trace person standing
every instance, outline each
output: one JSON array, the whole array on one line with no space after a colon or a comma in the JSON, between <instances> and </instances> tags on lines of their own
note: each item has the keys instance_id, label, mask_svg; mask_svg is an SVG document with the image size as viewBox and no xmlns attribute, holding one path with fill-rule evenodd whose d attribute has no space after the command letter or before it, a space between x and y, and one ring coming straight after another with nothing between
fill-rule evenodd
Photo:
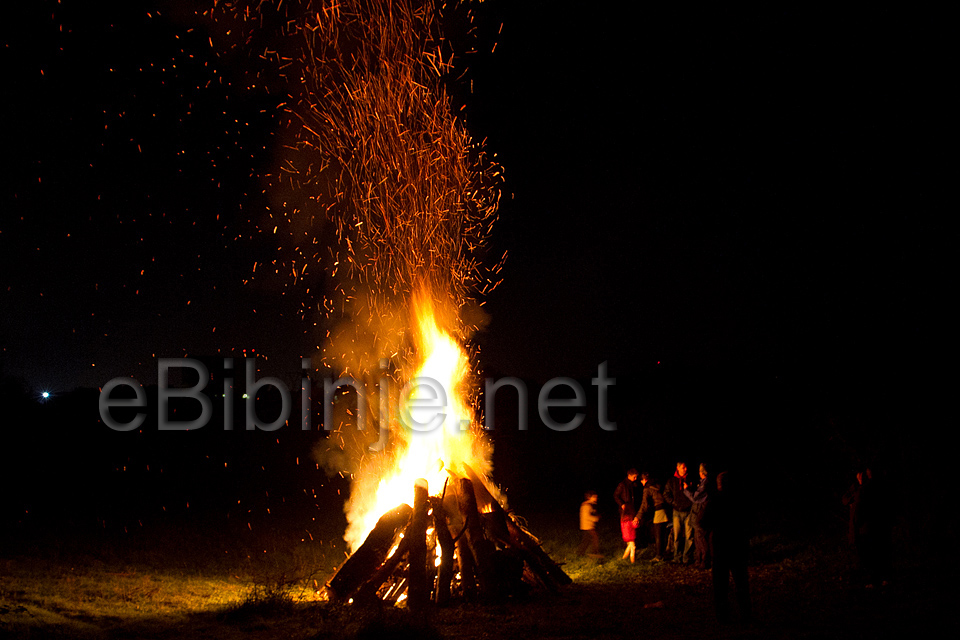
<instances>
[{"instance_id":1,"label":"person standing","mask_svg":"<svg viewBox=\"0 0 960 640\"><path fill-rule=\"evenodd\" d=\"M746 514L740 488L727 471L717 475L716 485L717 491L706 504L702 522L713 539L713 567L712 576L715 609L718 621L729 622L731 615L729 599L729 582L732 574L741 621L748 622L751 616L747 562L749 540L746 529Z\"/></svg>"},{"instance_id":2,"label":"person standing","mask_svg":"<svg viewBox=\"0 0 960 640\"><path fill-rule=\"evenodd\" d=\"M652 525L656 547L656 554L653 561L658 562L664 560L665 547L667 535L666 526L668 522L667 507L661 491L660 483L651 479L648 473L644 472L641 476L644 487L639 515L640 521L652 521Z\"/></svg>"},{"instance_id":3,"label":"person standing","mask_svg":"<svg viewBox=\"0 0 960 640\"><path fill-rule=\"evenodd\" d=\"M585 499L582 503L580 509L580 521L581 541L577 552L580 557L586 554L594 558L599 557L599 537L596 530L596 525L599 520L599 516L596 511L597 495L596 491L587 491L585 494Z\"/></svg>"},{"instance_id":4,"label":"person standing","mask_svg":"<svg viewBox=\"0 0 960 640\"><path fill-rule=\"evenodd\" d=\"M712 491L708 478L708 471L705 463L701 463L699 469L700 482L695 491L691 491L689 487L684 490L684 494L692 503L691 515L695 536L694 551L696 568L703 570L709 569L711 565L711 542L707 531L702 525L702 517L705 511L709 495Z\"/></svg>"},{"instance_id":5,"label":"person standing","mask_svg":"<svg viewBox=\"0 0 960 640\"><path fill-rule=\"evenodd\" d=\"M639 476L637 490L640 492L638 510L636 538L636 546L642 550L654 543L654 531L651 517L645 518L640 517L640 512L646 491L646 487L650 480L650 476L648 472L642 472Z\"/></svg>"},{"instance_id":6,"label":"person standing","mask_svg":"<svg viewBox=\"0 0 960 640\"><path fill-rule=\"evenodd\" d=\"M669 479L664 490L664 498L667 504L671 506L673 511L674 562L687 564L691 563L694 530L691 516L692 502L683 492L690 486L687 479L687 467L686 462L677 462L675 474Z\"/></svg>"},{"instance_id":7,"label":"person standing","mask_svg":"<svg viewBox=\"0 0 960 640\"><path fill-rule=\"evenodd\" d=\"M637 523L636 518L636 504L635 500L636 486L638 475L636 469L631 468L627 473L626 478L619 483L614 493L614 499L618 506L622 537L627 546L622 559L630 558L633 563L635 556L635 544Z\"/></svg>"},{"instance_id":8,"label":"person standing","mask_svg":"<svg viewBox=\"0 0 960 640\"><path fill-rule=\"evenodd\" d=\"M626 549L621 559L625 560L629 557L631 563L635 563L636 543L635 544L638 521L637 516L623 513L620 522L623 541L626 543Z\"/></svg>"},{"instance_id":9,"label":"person standing","mask_svg":"<svg viewBox=\"0 0 960 640\"><path fill-rule=\"evenodd\" d=\"M619 508L621 518L626 514L633 516L637 513L637 508L635 500L636 484L638 476L636 469L631 468L627 473L626 478L619 483L614 493L614 498Z\"/></svg>"}]
</instances>

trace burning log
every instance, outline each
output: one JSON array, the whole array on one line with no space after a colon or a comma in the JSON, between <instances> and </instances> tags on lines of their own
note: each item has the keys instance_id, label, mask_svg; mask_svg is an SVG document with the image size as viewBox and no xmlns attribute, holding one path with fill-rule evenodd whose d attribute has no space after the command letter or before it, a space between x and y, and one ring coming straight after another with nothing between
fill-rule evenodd
<instances>
[{"instance_id":1,"label":"burning log","mask_svg":"<svg viewBox=\"0 0 960 640\"><path fill-rule=\"evenodd\" d=\"M361 547L344 562L327 585L326 590L332 601L346 601L383 563L394 544L400 531L411 519L413 511L409 505L402 504L381 517Z\"/></svg>"},{"instance_id":2,"label":"burning log","mask_svg":"<svg viewBox=\"0 0 960 640\"><path fill-rule=\"evenodd\" d=\"M468 548L472 554L481 597L492 598L495 594L493 554L495 550L494 543L485 537L482 521L477 505L473 482L466 478L460 478L458 485L458 505L464 521L466 539Z\"/></svg>"},{"instance_id":3,"label":"burning log","mask_svg":"<svg viewBox=\"0 0 960 640\"><path fill-rule=\"evenodd\" d=\"M559 586L569 584L573 581L562 569L542 548L540 541L515 520L513 516L505 511L498 501L487 490L483 482L475 479L473 486L477 499L487 505L489 512L484 514L484 526L491 538L504 547L519 550L524 561L542 585L554 590ZM467 474L476 477L470 468Z\"/></svg>"},{"instance_id":4,"label":"burning log","mask_svg":"<svg viewBox=\"0 0 960 640\"><path fill-rule=\"evenodd\" d=\"M354 601L362 603L370 603L376 600L378 592L383 585L397 570L401 563L408 554L410 537L404 535L393 554L389 556L376 572L364 582L355 592ZM402 583L406 583L406 579L401 579L383 595L385 600L389 599L392 591ZM399 591L395 594L399 596Z\"/></svg>"},{"instance_id":5,"label":"burning log","mask_svg":"<svg viewBox=\"0 0 960 640\"><path fill-rule=\"evenodd\" d=\"M427 480L420 479L415 483L413 516L403 540L410 540L409 545L408 577L409 583L409 607L415 611L422 611L430 599L430 590L427 578L426 559L427 555L426 540L429 500Z\"/></svg>"},{"instance_id":6,"label":"burning log","mask_svg":"<svg viewBox=\"0 0 960 640\"><path fill-rule=\"evenodd\" d=\"M475 598L477 594L476 573L476 568L473 553L465 537L466 527L456 538L456 546L461 578L461 587L465 598L470 599Z\"/></svg>"},{"instance_id":7,"label":"burning log","mask_svg":"<svg viewBox=\"0 0 960 640\"><path fill-rule=\"evenodd\" d=\"M512 547L520 549L523 553L524 560L530 567L547 586L555 590L557 586L571 584L572 580L562 569L543 549L538 539L529 532L521 525L515 521L512 515L504 513L506 525L510 535L510 543ZM495 503L498 510L503 511L499 504Z\"/></svg>"},{"instance_id":8,"label":"burning log","mask_svg":"<svg viewBox=\"0 0 960 640\"><path fill-rule=\"evenodd\" d=\"M439 606L447 603L451 596L451 584L454 574L453 566L454 558L454 541L447 522L446 512L443 506L442 498L432 498L431 502L433 513L434 525L441 553L435 590L435 601Z\"/></svg>"},{"instance_id":9,"label":"burning log","mask_svg":"<svg viewBox=\"0 0 960 640\"><path fill-rule=\"evenodd\" d=\"M387 602L400 602L406 594L411 610L422 610L432 601L443 605L451 600L456 572L454 553L456 548L459 568L459 587L464 597L470 598L478 594L487 601L523 592L531 585L554 590L572 581L541 547L539 540L516 521L484 487L468 478L454 478L455 497L450 499L462 521L454 524L459 531L455 538L452 534L443 497L429 497L426 480L416 482L413 508L403 504L382 517L357 552L343 563L327 586L331 600L369 602L379 598ZM486 502L483 514L477 509L478 500ZM434 534L427 533L432 520Z\"/></svg>"}]
</instances>

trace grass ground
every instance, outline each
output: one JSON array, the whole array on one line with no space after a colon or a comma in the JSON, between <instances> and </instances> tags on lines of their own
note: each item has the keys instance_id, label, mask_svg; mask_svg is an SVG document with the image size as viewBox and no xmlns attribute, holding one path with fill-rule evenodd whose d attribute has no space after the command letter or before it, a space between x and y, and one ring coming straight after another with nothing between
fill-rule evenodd
<instances>
[{"instance_id":1,"label":"grass ground","mask_svg":"<svg viewBox=\"0 0 960 640\"><path fill-rule=\"evenodd\" d=\"M620 560L621 545L614 529L603 529L603 560L576 558L577 533L532 521L551 555L562 562L575 582L557 594L534 593L524 599L484 605L463 603L434 611L415 621L406 610L335 607L316 599L314 580L322 584L339 558L294 553L278 554L281 559L231 562L216 557L191 561L153 549L152 554L111 552L109 558L81 545L56 553L9 554L0 560L0 638L144 638L189 640L193 638L449 638L460 639L513 638L835 638L915 636L919 630L947 617L955 590L945 587L950 570L941 571L945 581L931 581L931 572L916 562L899 561L894 581L885 589L867 590L855 579L850 555L838 535L795 537L768 535L752 539L750 576L755 618L750 625L719 625L713 616L710 574L684 566L649 562L650 550L644 551L634 565Z\"/></svg>"}]
</instances>

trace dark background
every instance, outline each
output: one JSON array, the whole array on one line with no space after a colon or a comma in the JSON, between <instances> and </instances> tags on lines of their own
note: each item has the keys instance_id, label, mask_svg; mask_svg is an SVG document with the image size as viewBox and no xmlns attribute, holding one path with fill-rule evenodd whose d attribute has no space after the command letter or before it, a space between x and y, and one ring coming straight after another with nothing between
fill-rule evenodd
<instances>
[{"instance_id":1,"label":"dark background","mask_svg":"<svg viewBox=\"0 0 960 640\"><path fill-rule=\"evenodd\" d=\"M491 253L509 252L501 284L485 301L491 322L476 339L484 375L521 377L535 394L544 381L561 375L578 379L587 391L586 422L572 433L549 432L534 418L527 433L514 428L515 408L506 392L494 434L496 477L520 507L573 506L584 488L598 488L605 500L626 468L637 466L666 476L678 457L740 467L762 494L819 504L843 491L855 466L869 460L911 480L940 466L946 455L939 433L956 419L945 407L954 348L948 329L948 248L955 237L947 225L948 89L954 74L948 65L946 19L918 10L792 6L738 9L603 3L488 1L476 7L476 53L464 55L465 79L452 91L470 130L506 168L505 191ZM322 471L296 471L322 434L221 432L116 434L97 422L96 389L118 375L156 383L156 357L260 355L262 373L297 379L300 358L322 342L323 328L304 291L267 267L277 256L270 217L285 196L264 189L283 142L275 94L249 86L250 55L211 48L215 31L184 2L19 2L0 27L3 176L0 180L0 369L4 382L5 469L16 487L9 511L21 520L55 482L97 477L97 493L153 496L141 509L200 492L214 502L283 485L289 495L320 490ZM608 412L618 431L600 430L592 377L603 361L614 379ZM233 481L250 473L222 470L232 456L268 475L248 487ZM275 442L276 457L268 456L263 442ZM168 476L148 482L162 465Z\"/></svg>"}]
</instances>

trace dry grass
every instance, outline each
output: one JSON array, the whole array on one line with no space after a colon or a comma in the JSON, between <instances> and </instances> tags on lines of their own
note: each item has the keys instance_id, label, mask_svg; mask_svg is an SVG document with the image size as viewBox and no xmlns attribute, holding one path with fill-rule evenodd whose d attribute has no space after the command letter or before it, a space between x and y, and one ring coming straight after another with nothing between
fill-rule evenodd
<instances>
[{"instance_id":1,"label":"dry grass","mask_svg":"<svg viewBox=\"0 0 960 640\"><path fill-rule=\"evenodd\" d=\"M43 559L14 558L0 563L0 607L5 608L4 622L11 613L20 613L18 622L31 626L30 622L70 626L67 622L77 622L82 629L89 623L99 625L148 618L218 610L242 602L247 585L240 579L153 571L127 566L113 566L83 558L64 566Z\"/></svg>"},{"instance_id":2,"label":"dry grass","mask_svg":"<svg viewBox=\"0 0 960 640\"><path fill-rule=\"evenodd\" d=\"M0 636L15 638L255 638L451 638L475 640L497 638L747 637L752 638L884 637L914 628L918 620L930 625L947 609L948 590L932 581L922 566L900 564L895 582L887 589L869 592L852 579L852 558L838 537L802 540L775 534L759 536L752 541L751 588L756 614L753 624L721 626L713 618L710 573L671 564L649 562L650 550L645 550L634 565L620 560L621 545L613 528L602 529L604 560L576 558L577 531L553 527L546 521L531 523L553 556L563 562L574 583L557 594L539 593L494 604L463 603L431 612L427 618L413 619L406 610L335 607L317 600L304 562L327 575L332 569L332 560L279 554L281 560L229 563L219 558L206 568L166 570L153 564L98 560L93 554L47 557L14 556L0 561ZM183 566L183 557L168 556L169 566ZM162 561L163 549L157 549L154 558Z\"/></svg>"}]
</instances>

